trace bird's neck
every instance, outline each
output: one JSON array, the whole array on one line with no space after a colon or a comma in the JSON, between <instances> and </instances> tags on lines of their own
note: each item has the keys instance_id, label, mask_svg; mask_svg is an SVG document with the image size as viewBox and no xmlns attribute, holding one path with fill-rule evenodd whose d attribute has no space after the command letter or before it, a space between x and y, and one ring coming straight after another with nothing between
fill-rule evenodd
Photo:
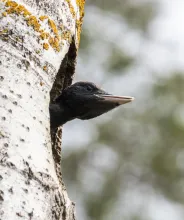
<instances>
[{"instance_id":1,"label":"bird's neck","mask_svg":"<svg viewBox=\"0 0 184 220\"><path fill-rule=\"evenodd\" d=\"M50 104L49 108L50 112L50 116L51 126L52 128L56 128L66 123L66 122L71 120L74 119L71 115L70 111L68 111L70 110L64 107L64 106L57 103L53 103L51 104Z\"/></svg>"}]
</instances>

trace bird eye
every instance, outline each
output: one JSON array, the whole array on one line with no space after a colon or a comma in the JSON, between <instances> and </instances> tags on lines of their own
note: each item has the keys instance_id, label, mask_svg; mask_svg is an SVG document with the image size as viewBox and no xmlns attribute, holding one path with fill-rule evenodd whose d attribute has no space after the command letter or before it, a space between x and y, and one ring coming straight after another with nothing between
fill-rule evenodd
<instances>
[{"instance_id":1,"label":"bird eye","mask_svg":"<svg viewBox=\"0 0 184 220\"><path fill-rule=\"evenodd\" d=\"M93 89L89 86L87 86L86 89L88 91L92 91Z\"/></svg>"}]
</instances>

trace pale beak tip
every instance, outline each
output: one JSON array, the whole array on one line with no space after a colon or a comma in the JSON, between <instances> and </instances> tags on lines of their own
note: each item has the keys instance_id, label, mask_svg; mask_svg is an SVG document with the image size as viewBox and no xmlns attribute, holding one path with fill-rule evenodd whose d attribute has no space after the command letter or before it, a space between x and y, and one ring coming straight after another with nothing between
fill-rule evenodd
<instances>
[{"instance_id":1,"label":"pale beak tip","mask_svg":"<svg viewBox=\"0 0 184 220\"><path fill-rule=\"evenodd\" d=\"M120 105L128 103L133 101L134 99L134 97L128 96L121 96L107 95L102 95L102 96L104 99L104 101L114 103L118 103Z\"/></svg>"}]
</instances>

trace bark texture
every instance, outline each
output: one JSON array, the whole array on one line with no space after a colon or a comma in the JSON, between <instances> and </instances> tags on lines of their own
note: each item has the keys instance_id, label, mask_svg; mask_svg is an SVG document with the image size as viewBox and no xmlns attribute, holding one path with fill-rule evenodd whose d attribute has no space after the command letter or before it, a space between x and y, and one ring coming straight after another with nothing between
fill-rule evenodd
<instances>
[{"instance_id":1,"label":"bark texture","mask_svg":"<svg viewBox=\"0 0 184 220\"><path fill-rule=\"evenodd\" d=\"M74 72L84 7L84 1L74 0L41 0L43 1L34 0L12 1L0 0L0 220L6 220L27 219L40 220L61 219L71 220L75 219L74 209L74 205L68 197L62 178L60 166L61 156L61 137L62 129L50 130L49 107L49 102L54 100L56 96L60 93L62 89L71 84Z\"/></svg>"}]
</instances>

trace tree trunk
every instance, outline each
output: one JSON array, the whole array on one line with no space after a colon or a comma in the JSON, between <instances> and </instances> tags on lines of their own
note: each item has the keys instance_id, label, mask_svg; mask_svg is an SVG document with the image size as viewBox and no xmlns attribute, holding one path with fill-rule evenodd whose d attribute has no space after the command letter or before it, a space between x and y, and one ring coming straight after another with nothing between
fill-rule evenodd
<instances>
[{"instance_id":1,"label":"tree trunk","mask_svg":"<svg viewBox=\"0 0 184 220\"><path fill-rule=\"evenodd\" d=\"M49 103L60 93L62 89L71 84L75 68L75 62L79 41L82 22L85 0L32 0L12 1L0 0L0 219L5 220L28 219L38 220L63 219L71 220L75 219L74 209L74 205L69 199L63 183L60 166L61 154L61 128L54 130L50 129L49 108Z\"/></svg>"}]
</instances>

